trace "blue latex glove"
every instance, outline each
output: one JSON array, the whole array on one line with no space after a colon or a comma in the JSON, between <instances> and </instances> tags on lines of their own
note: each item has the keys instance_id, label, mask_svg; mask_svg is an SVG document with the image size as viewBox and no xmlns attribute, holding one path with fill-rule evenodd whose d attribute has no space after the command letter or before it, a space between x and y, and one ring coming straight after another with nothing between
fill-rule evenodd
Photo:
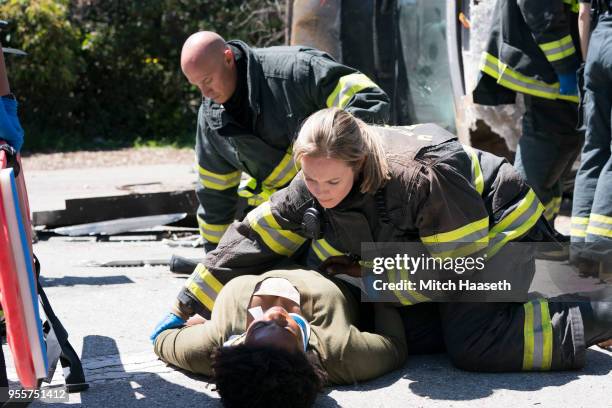
<instances>
[{"instance_id":1,"label":"blue latex glove","mask_svg":"<svg viewBox=\"0 0 612 408\"><path fill-rule=\"evenodd\" d=\"M151 342L155 344L155 340L159 334L163 331L168 329L180 327L185 325L186 321L172 313L170 313L162 319L155 328L150 337Z\"/></svg>"},{"instance_id":2,"label":"blue latex glove","mask_svg":"<svg viewBox=\"0 0 612 408\"><path fill-rule=\"evenodd\" d=\"M19 121L17 114L17 100L5 98L0 98L0 139L4 140L19 152L23 144L24 138L24 133Z\"/></svg>"},{"instance_id":3,"label":"blue latex glove","mask_svg":"<svg viewBox=\"0 0 612 408\"><path fill-rule=\"evenodd\" d=\"M567 74L560 74L558 75L560 86L560 91L559 89L560 94L565 95L577 95L577 80L576 73L569 73Z\"/></svg>"}]
</instances>

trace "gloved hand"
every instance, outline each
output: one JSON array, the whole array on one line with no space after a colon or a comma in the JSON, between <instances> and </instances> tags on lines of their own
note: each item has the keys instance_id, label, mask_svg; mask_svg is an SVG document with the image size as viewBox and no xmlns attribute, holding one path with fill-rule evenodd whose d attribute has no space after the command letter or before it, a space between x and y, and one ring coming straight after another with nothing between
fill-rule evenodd
<instances>
[{"instance_id":1,"label":"gloved hand","mask_svg":"<svg viewBox=\"0 0 612 408\"><path fill-rule=\"evenodd\" d=\"M560 74L558 75L560 86L560 91L559 89L560 94L565 95L576 95L578 94L576 73Z\"/></svg>"},{"instance_id":2,"label":"gloved hand","mask_svg":"<svg viewBox=\"0 0 612 408\"><path fill-rule=\"evenodd\" d=\"M17 100L2 97L0 100L0 139L4 140L16 150L19 152L23 144L24 137L24 133L19 121L17 114Z\"/></svg>"},{"instance_id":3,"label":"gloved hand","mask_svg":"<svg viewBox=\"0 0 612 408\"><path fill-rule=\"evenodd\" d=\"M151 343L155 343L155 340L160 333L165 330L173 328L177 328L185 325L186 321L180 317L179 317L172 313L170 313L166 316L159 322L150 336Z\"/></svg>"}]
</instances>

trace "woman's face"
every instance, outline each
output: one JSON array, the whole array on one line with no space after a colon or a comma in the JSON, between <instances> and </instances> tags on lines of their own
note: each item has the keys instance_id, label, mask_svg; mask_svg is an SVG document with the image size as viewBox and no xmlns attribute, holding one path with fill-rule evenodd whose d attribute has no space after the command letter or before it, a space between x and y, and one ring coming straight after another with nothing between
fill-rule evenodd
<instances>
[{"instance_id":1,"label":"woman's face","mask_svg":"<svg viewBox=\"0 0 612 408\"><path fill-rule=\"evenodd\" d=\"M310 192L317 200L323 208L333 208L339 204L348 194L352 188L356 177L355 171L346 162L331 158L303 156L301 160L301 166L307 188Z\"/></svg>"},{"instance_id":2,"label":"woman's face","mask_svg":"<svg viewBox=\"0 0 612 408\"><path fill-rule=\"evenodd\" d=\"M269 346L281 348L291 352L295 352L299 350L303 350L303 342L301 332L299 326L283 307L279 306L273 306L265 311L264 315L260 318L253 321L249 326L246 333L245 344L260 346Z\"/></svg>"}]
</instances>

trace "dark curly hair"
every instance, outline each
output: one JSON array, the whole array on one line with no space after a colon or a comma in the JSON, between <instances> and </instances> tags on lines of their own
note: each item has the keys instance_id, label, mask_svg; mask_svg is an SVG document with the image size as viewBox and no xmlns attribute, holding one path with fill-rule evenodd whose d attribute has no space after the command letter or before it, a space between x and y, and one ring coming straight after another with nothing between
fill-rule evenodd
<instances>
[{"instance_id":1,"label":"dark curly hair","mask_svg":"<svg viewBox=\"0 0 612 408\"><path fill-rule=\"evenodd\" d=\"M259 407L272 408L279 407L293 408L310 407L314 404L317 394L325 384L326 375L313 352L306 354L299 352L291 353L282 349L271 347L251 346L243 344L235 346L221 347L213 354L213 378L216 384L216 389L221 397L223 406L227 408L255 408Z\"/></svg>"}]
</instances>

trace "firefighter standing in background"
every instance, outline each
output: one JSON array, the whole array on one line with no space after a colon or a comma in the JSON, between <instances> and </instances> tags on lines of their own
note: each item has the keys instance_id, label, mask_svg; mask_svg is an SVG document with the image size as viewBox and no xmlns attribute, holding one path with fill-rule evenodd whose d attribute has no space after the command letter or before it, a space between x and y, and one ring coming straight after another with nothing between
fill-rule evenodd
<instances>
[{"instance_id":1,"label":"firefighter standing in background","mask_svg":"<svg viewBox=\"0 0 612 408\"><path fill-rule=\"evenodd\" d=\"M255 49L240 41L225 41L214 32L199 32L189 37L182 48L181 67L188 81L199 88L203 96L198 115L196 149L200 181L196 190L200 205L197 216L200 230L207 251L214 248L233 219L237 210L239 196L246 198L249 206L256 206L268 199L271 193L288 184L298 171L292 160L291 147L298 126L310 114L324 107L334 106L345 109L368 122L383 123L388 119L389 101L383 90L362 73L336 62L326 53L306 47L275 47ZM242 172L250 176L248 181L241 183Z\"/></svg>"},{"instance_id":2,"label":"firefighter standing in background","mask_svg":"<svg viewBox=\"0 0 612 408\"><path fill-rule=\"evenodd\" d=\"M545 209L533 192L505 159L460 145L456 137L434 124L395 128L369 126L341 109L326 109L312 115L304 124L294 146L294 159L301 164L301 171L288 187L272 195L271 199L250 212L244 221L232 224L219 245L196 269L179 295L172 314L159 324L152 336L196 313L209 318L217 295L228 281L240 275L257 274L276 265L280 259L293 256L305 245L327 272L360 276L361 270L354 257L361 255L361 244L365 242L422 242L429 253L437 257L465 257L486 251L490 258L501 256L506 244L540 232L548 224L540 220ZM427 306L438 307L443 340L454 363L463 369L485 371L544 370L578 368L584 363L585 347L612 338L612 302L600 307L584 298L571 297L552 302L542 298L526 303L491 302L487 303L423 303ZM515 275L533 276L534 260L532 256L504 257L507 270ZM419 291L399 290L395 294L399 303L410 305L428 300ZM306 217L314 208L320 209L324 227L322 237L307 226ZM600 298L612 298L609 290L599 294Z\"/></svg>"},{"instance_id":3,"label":"firefighter standing in background","mask_svg":"<svg viewBox=\"0 0 612 408\"><path fill-rule=\"evenodd\" d=\"M519 172L533 188L545 207L545 218L552 222L560 209L562 188L562 176L570 171L582 144L583 134L577 130L578 120L577 71L581 62L577 17L579 7L578 0L498 0L486 49L481 62L481 74L473 94L474 103L488 105L510 104L515 102L516 92L524 94L526 110L523 120L523 130L516 153L515 166Z\"/></svg>"},{"instance_id":4,"label":"firefighter standing in background","mask_svg":"<svg viewBox=\"0 0 612 408\"><path fill-rule=\"evenodd\" d=\"M585 143L582 150L580 167L577 175L574 189L571 232L572 248L572 260L579 265L589 262L598 263L600 277L612 282L612 158L611 154L612 140L612 129L611 124L612 106L612 5L606 0L593 0L595 28L589 40L590 31L588 25L581 35L588 46L584 75L585 85L585 93L583 105L586 130ZM581 4L581 14L589 21L590 13L589 4Z\"/></svg>"}]
</instances>

